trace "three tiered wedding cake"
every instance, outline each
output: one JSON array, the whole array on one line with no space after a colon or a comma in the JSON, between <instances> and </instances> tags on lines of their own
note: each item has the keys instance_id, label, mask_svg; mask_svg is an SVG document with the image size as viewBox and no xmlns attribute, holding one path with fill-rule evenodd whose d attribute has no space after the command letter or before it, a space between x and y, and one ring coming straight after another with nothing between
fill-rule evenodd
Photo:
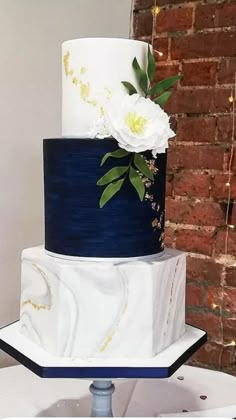
<instances>
[{"instance_id":1,"label":"three tiered wedding cake","mask_svg":"<svg viewBox=\"0 0 236 420\"><path fill-rule=\"evenodd\" d=\"M45 246L24 250L22 256L21 332L49 352L60 357L108 357L123 358L152 357L183 335L185 330L185 254L164 248L166 150L169 138L174 135L169 125L169 118L161 106L171 93L166 90L179 78L166 79L165 83L153 85L155 70L155 61L148 44L139 41L120 39L93 38L66 41L62 47L63 96L62 101L62 138L44 139L45 242Z\"/></svg>"}]
</instances>

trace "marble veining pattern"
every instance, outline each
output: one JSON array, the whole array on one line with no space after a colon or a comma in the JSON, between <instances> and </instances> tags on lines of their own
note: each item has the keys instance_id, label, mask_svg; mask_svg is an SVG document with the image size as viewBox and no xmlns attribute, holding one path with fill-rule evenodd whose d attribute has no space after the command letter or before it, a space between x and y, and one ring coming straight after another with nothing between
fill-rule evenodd
<instances>
[{"instance_id":1,"label":"marble veining pattern","mask_svg":"<svg viewBox=\"0 0 236 420\"><path fill-rule=\"evenodd\" d=\"M47 310L37 310L34 306L26 304L21 306L21 333L41 346L50 353L60 357L103 358L146 358L154 356L184 334L185 327L185 254L174 250L167 250L163 256L156 260L108 262L74 261L61 259L47 255L42 246L24 250L22 261L22 302L30 300L44 306L53 298L53 305ZM45 287L44 277L31 266L35 264L45 273L50 284L50 288Z\"/></svg>"}]
</instances>

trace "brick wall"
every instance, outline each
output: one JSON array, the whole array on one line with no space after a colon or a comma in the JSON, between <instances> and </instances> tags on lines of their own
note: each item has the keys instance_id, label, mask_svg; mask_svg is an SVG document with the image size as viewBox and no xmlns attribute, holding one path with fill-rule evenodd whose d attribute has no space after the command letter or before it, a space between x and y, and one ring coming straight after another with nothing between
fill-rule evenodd
<instances>
[{"instance_id":1,"label":"brick wall","mask_svg":"<svg viewBox=\"0 0 236 420\"><path fill-rule=\"evenodd\" d=\"M172 123L177 134L169 149L168 164L166 231L166 245L188 252L187 283L187 321L208 331L208 343L193 356L191 363L218 369L236 374L235 361L235 347L232 342L236 340L236 230L229 230L228 255L225 259L225 218L228 189L226 185L227 179L226 173L228 166L232 132L232 105L229 100L236 70L236 1L180 0L156 0L161 9L156 19L154 47L163 53L162 57L158 57L156 80L180 73L184 76L176 89L166 109L172 116ZM152 30L152 15L150 10L155 0L136 0L134 16L134 38L150 41ZM229 224L236 224L236 173L232 180L232 195ZM232 168L236 171L236 155Z\"/></svg>"}]
</instances>

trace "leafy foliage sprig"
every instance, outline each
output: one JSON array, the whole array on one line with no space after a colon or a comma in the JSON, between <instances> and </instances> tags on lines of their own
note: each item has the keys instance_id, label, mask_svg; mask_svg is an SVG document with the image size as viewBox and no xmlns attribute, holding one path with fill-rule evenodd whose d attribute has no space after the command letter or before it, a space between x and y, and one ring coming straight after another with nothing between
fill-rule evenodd
<instances>
[{"instance_id":1,"label":"leafy foliage sprig","mask_svg":"<svg viewBox=\"0 0 236 420\"><path fill-rule=\"evenodd\" d=\"M101 162L102 167L109 158L121 159L130 155L129 164L124 166L117 166L111 169L100 178L97 183L98 186L106 186L101 196L99 204L101 208L120 190L127 178L136 191L140 200L143 201L145 194L145 187L143 181L144 176L154 182L154 177L145 160L142 154L138 153L132 153L120 148L115 151L104 155ZM136 57L134 59L132 65L136 77L137 83L144 97L149 98L155 103L162 107L163 107L170 97L172 92L170 90L181 77L180 74L163 80L155 84L153 84L156 68L155 58L151 51L150 46L148 46L147 64L147 68L145 71L139 64ZM128 81L122 81L123 86L127 89L127 92L131 95L138 93L137 89Z\"/></svg>"},{"instance_id":2,"label":"leafy foliage sprig","mask_svg":"<svg viewBox=\"0 0 236 420\"><path fill-rule=\"evenodd\" d=\"M121 158L129 155L130 159L129 164L125 166L117 166L111 169L107 172L98 180L97 185L102 186L107 185L101 196L100 201L100 208L102 208L121 188L126 178L128 178L135 189L141 201L143 201L145 193L145 188L142 179L139 175L137 171L147 178L153 181L154 179L153 175L146 162L144 158L141 154L137 153L131 153L126 151L122 149L117 149L116 151L106 154L103 158L101 162L101 167L105 163L108 158Z\"/></svg>"}]
</instances>

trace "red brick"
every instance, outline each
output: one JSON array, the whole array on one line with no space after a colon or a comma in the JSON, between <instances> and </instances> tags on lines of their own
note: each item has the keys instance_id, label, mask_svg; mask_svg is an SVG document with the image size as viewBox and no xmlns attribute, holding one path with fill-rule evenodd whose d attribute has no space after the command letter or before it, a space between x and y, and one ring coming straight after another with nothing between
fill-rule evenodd
<instances>
[{"instance_id":1,"label":"red brick","mask_svg":"<svg viewBox=\"0 0 236 420\"><path fill-rule=\"evenodd\" d=\"M236 4L209 4L207 5L198 5L196 9L195 21L195 25L196 29L200 29L222 27L228 27L236 25Z\"/></svg>"},{"instance_id":2,"label":"red brick","mask_svg":"<svg viewBox=\"0 0 236 420\"><path fill-rule=\"evenodd\" d=\"M219 115L217 124L218 134L218 142L224 142L231 143L232 141L232 132L233 122L232 115L228 115L224 116L220 116ZM234 141L236 141L236 132L235 135ZM236 125L236 117L235 119L235 127Z\"/></svg>"},{"instance_id":3,"label":"red brick","mask_svg":"<svg viewBox=\"0 0 236 420\"><path fill-rule=\"evenodd\" d=\"M225 282L228 286L236 287L236 265L234 266L226 267Z\"/></svg>"},{"instance_id":4,"label":"red brick","mask_svg":"<svg viewBox=\"0 0 236 420\"><path fill-rule=\"evenodd\" d=\"M203 286L198 285L189 283L186 286L186 304L187 306L191 306L202 307L204 304L204 291Z\"/></svg>"},{"instance_id":5,"label":"red brick","mask_svg":"<svg viewBox=\"0 0 236 420\"><path fill-rule=\"evenodd\" d=\"M177 65L157 65L156 70L154 81L155 82L157 82L170 77L177 75L179 72L179 66Z\"/></svg>"},{"instance_id":6,"label":"red brick","mask_svg":"<svg viewBox=\"0 0 236 420\"><path fill-rule=\"evenodd\" d=\"M136 0L135 3L134 10L141 10L151 8L153 5L153 0Z\"/></svg>"},{"instance_id":7,"label":"red brick","mask_svg":"<svg viewBox=\"0 0 236 420\"><path fill-rule=\"evenodd\" d=\"M189 172L182 172L175 174L174 181L173 186L174 184L174 191L175 195L185 196L192 197L209 197L209 190L210 186L211 176L207 174L196 174Z\"/></svg>"},{"instance_id":8,"label":"red brick","mask_svg":"<svg viewBox=\"0 0 236 420\"><path fill-rule=\"evenodd\" d=\"M223 59L220 63L218 75L218 82L221 83L234 83L235 79L236 65L236 58L231 58L227 59Z\"/></svg>"},{"instance_id":9,"label":"red brick","mask_svg":"<svg viewBox=\"0 0 236 420\"><path fill-rule=\"evenodd\" d=\"M216 128L216 118L208 117L197 117L193 118L189 117L183 117L178 120L177 140L187 142L185 141L198 142L214 142L215 138Z\"/></svg>"},{"instance_id":10,"label":"red brick","mask_svg":"<svg viewBox=\"0 0 236 420\"><path fill-rule=\"evenodd\" d=\"M211 367L220 368L220 363L223 346L217 343L208 340L206 344L199 349L192 357L193 362L194 361L199 362L210 365Z\"/></svg>"},{"instance_id":11,"label":"red brick","mask_svg":"<svg viewBox=\"0 0 236 420\"><path fill-rule=\"evenodd\" d=\"M157 38L155 39L153 44L154 50L156 61L160 62L161 61L166 61L168 57L168 38L160 37L162 38ZM155 51L158 51L162 53L162 56L161 56L157 53Z\"/></svg>"},{"instance_id":12,"label":"red brick","mask_svg":"<svg viewBox=\"0 0 236 420\"><path fill-rule=\"evenodd\" d=\"M173 182L172 184L173 179L173 175L171 174L167 174L166 185L166 196L172 196L173 194Z\"/></svg>"},{"instance_id":13,"label":"red brick","mask_svg":"<svg viewBox=\"0 0 236 420\"><path fill-rule=\"evenodd\" d=\"M140 13L134 16L134 32L136 37L138 37L147 36L152 34L152 19L153 21L152 15L150 11L145 12L141 13Z\"/></svg>"},{"instance_id":14,"label":"red brick","mask_svg":"<svg viewBox=\"0 0 236 420\"><path fill-rule=\"evenodd\" d=\"M235 350L234 346L228 346L230 347L223 348L221 358L221 369L229 368L228 370L229 372L233 369L235 368Z\"/></svg>"},{"instance_id":15,"label":"red brick","mask_svg":"<svg viewBox=\"0 0 236 420\"><path fill-rule=\"evenodd\" d=\"M198 114L199 113L218 113L229 112L231 109L231 105L228 99L230 95L230 90L223 88L210 88L198 89L178 89L174 91L164 109L169 113L173 114L184 113Z\"/></svg>"},{"instance_id":16,"label":"red brick","mask_svg":"<svg viewBox=\"0 0 236 420\"><path fill-rule=\"evenodd\" d=\"M236 290L235 288L231 288L225 287L224 290L223 309L223 310L232 314L236 314ZM235 334L235 340L236 338L236 332Z\"/></svg>"},{"instance_id":17,"label":"red brick","mask_svg":"<svg viewBox=\"0 0 236 420\"><path fill-rule=\"evenodd\" d=\"M222 209L218 203L205 203L194 202L190 200L188 201L181 201L167 196L166 201L166 219L172 222L176 223L197 225L216 226L220 226L224 225L224 213Z\"/></svg>"},{"instance_id":18,"label":"red brick","mask_svg":"<svg viewBox=\"0 0 236 420\"><path fill-rule=\"evenodd\" d=\"M193 58L216 57L234 57L236 54L236 32L226 31L228 32L220 32L200 33L178 38L173 38L171 42L171 57L176 60Z\"/></svg>"},{"instance_id":19,"label":"red brick","mask_svg":"<svg viewBox=\"0 0 236 420\"><path fill-rule=\"evenodd\" d=\"M215 314L208 312L198 312L190 311L188 310L186 314L186 322L192 325L207 331L209 337L214 337L215 339L219 337L220 335L220 321L219 317Z\"/></svg>"},{"instance_id":20,"label":"red brick","mask_svg":"<svg viewBox=\"0 0 236 420\"><path fill-rule=\"evenodd\" d=\"M204 85L208 86L211 85L215 85L216 81L217 63L215 62L196 62L194 63L183 63L182 73L183 75L181 82L182 85Z\"/></svg>"},{"instance_id":21,"label":"red brick","mask_svg":"<svg viewBox=\"0 0 236 420\"><path fill-rule=\"evenodd\" d=\"M176 248L182 250L189 252L201 253L206 255L210 255L212 254L213 242L213 233L209 232L192 230L182 229L184 230L178 231L176 233Z\"/></svg>"},{"instance_id":22,"label":"red brick","mask_svg":"<svg viewBox=\"0 0 236 420\"><path fill-rule=\"evenodd\" d=\"M162 9L156 17L156 33L168 32L183 31L191 28L193 19L193 7L186 7L182 8L180 7L173 9Z\"/></svg>"},{"instance_id":23,"label":"red brick","mask_svg":"<svg viewBox=\"0 0 236 420\"><path fill-rule=\"evenodd\" d=\"M222 287L219 287L209 286L207 290L207 305L209 308L210 309L214 310L218 310L222 307L223 299L223 292Z\"/></svg>"},{"instance_id":24,"label":"red brick","mask_svg":"<svg viewBox=\"0 0 236 420\"><path fill-rule=\"evenodd\" d=\"M235 341L236 341L236 318L230 318L224 317L223 320L223 337L225 342Z\"/></svg>"},{"instance_id":25,"label":"red brick","mask_svg":"<svg viewBox=\"0 0 236 420\"><path fill-rule=\"evenodd\" d=\"M226 184L228 181L229 176L226 174L217 174L213 176L211 188L211 196L217 199L227 199L228 197L229 188ZM236 199L236 175L232 175L230 183L231 184L230 188L230 191L231 199Z\"/></svg>"},{"instance_id":26,"label":"red brick","mask_svg":"<svg viewBox=\"0 0 236 420\"><path fill-rule=\"evenodd\" d=\"M170 227L165 227L165 246L172 248L174 248L175 230Z\"/></svg>"},{"instance_id":27,"label":"red brick","mask_svg":"<svg viewBox=\"0 0 236 420\"><path fill-rule=\"evenodd\" d=\"M236 171L236 148L234 144L234 150L232 162L232 169L231 167L232 171Z\"/></svg>"},{"instance_id":28,"label":"red brick","mask_svg":"<svg viewBox=\"0 0 236 420\"><path fill-rule=\"evenodd\" d=\"M216 254L224 254L225 252L226 231L219 231L216 238L216 248L215 250ZM229 254L235 256L236 254L236 231L229 229L228 240L228 250L227 254Z\"/></svg>"},{"instance_id":29,"label":"red brick","mask_svg":"<svg viewBox=\"0 0 236 420\"><path fill-rule=\"evenodd\" d=\"M201 258L189 257L187 259L187 279L193 281L201 282L203 281L215 284L220 284L222 273L223 266L220 264L213 261Z\"/></svg>"},{"instance_id":30,"label":"red brick","mask_svg":"<svg viewBox=\"0 0 236 420\"><path fill-rule=\"evenodd\" d=\"M158 4L159 6L170 5L175 5L181 3L186 3L190 1L188 0L158 0ZM200 0L191 0L193 2L198 1Z\"/></svg>"},{"instance_id":31,"label":"red brick","mask_svg":"<svg viewBox=\"0 0 236 420\"><path fill-rule=\"evenodd\" d=\"M217 146L176 146L172 145L169 149L168 156L168 166L171 170L176 169L215 169L222 170L223 167L224 151L223 149Z\"/></svg>"}]
</instances>

